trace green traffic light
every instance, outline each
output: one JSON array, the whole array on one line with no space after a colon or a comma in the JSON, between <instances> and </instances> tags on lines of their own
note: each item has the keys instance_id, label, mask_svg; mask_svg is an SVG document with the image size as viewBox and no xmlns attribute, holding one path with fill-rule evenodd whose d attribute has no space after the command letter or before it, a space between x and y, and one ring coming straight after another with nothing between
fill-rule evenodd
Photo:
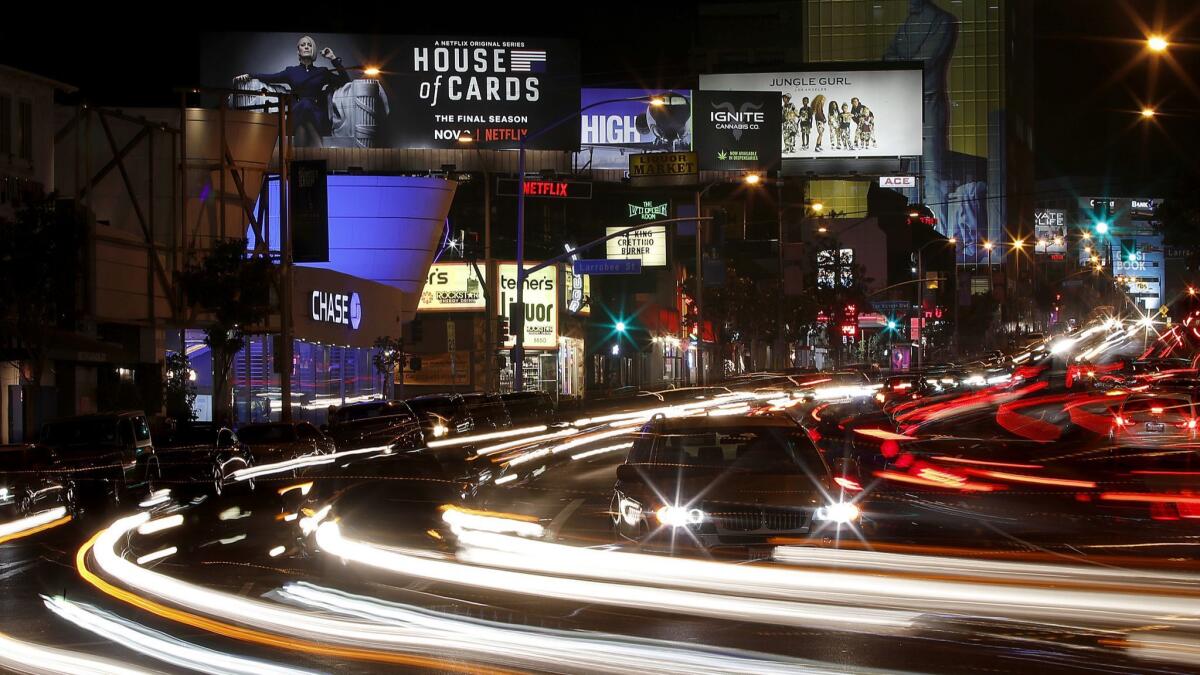
<instances>
[{"instance_id":1,"label":"green traffic light","mask_svg":"<svg viewBox=\"0 0 1200 675\"><path fill-rule=\"evenodd\" d=\"M618 332L624 333L626 329L625 323L620 321L616 323L615 328Z\"/></svg>"},{"instance_id":2,"label":"green traffic light","mask_svg":"<svg viewBox=\"0 0 1200 675\"><path fill-rule=\"evenodd\" d=\"M1102 234L1107 234L1109 230L1109 224L1104 221L1097 221L1094 226L1097 233Z\"/></svg>"}]
</instances>

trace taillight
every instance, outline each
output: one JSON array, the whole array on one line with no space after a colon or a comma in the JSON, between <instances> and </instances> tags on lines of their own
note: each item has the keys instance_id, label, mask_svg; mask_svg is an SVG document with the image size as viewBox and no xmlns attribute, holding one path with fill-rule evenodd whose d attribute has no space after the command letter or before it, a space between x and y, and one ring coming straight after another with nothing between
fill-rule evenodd
<instances>
[{"instance_id":1,"label":"taillight","mask_svg":"<svg viewBox=\"0 0 1200 675\"><path fill-rule=\"evenodd\" d=\"M810 439L814 444L819 443L822 439L822 437L818 430L811 428L806 431L806 432Z\"/></svg>"},{"instance_id":2,"label":"taillight","mask_svg":"<svg viewBox=\"0 0 1200 675\"><path fill-rule=\"evenodd\" d=\"M1187 428L1194 431L1197 427L1197 420L1193 418L1187 421Z\"/></svg>"},{"instance_id":3,"label":"taillight","mask_svg":"<svg viewBox=\"0 0 1200 675\"><path fill-rule=\"evenodd\" d=\"M1119 426L1125 426L1126 422L1121 416L1115 416L1114 420L1116 425Z\"/></svg>"},{"instance_id":4,"label":"taillight","mask_svg":"<svg viewBox=\"0 0 1200 675\"><path fill-rule=\"evenodd\" d=\"M834 482L846 490L858 492L863 490L862 486L857 482L849 478L841 476L834 477Z\"/></svg>"}]
</instances>

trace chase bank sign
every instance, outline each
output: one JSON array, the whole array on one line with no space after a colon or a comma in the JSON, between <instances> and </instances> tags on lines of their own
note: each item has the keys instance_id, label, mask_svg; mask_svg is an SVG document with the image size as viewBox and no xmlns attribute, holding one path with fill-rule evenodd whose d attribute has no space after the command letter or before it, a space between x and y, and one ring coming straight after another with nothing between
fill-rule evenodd
<instances>
[{"instance_id":1,"label":"chase bank sign","mask_svg":"<svg viewBox=\"0 0 1200 675\"><path fill-rule=\"evenodd\" d=\"M310 316L314 321L333 324L348 325L353 330L358 330L362 319L362 303L359 295L356 291L349 294L314 290L310 293Z\"/></svg>"}]
</instances>

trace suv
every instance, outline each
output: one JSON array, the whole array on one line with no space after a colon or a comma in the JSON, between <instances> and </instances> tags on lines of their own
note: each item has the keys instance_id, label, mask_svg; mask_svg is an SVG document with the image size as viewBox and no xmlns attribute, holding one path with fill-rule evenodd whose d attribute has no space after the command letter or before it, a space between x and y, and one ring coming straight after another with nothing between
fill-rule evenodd
<instances>
[{"instance_id":1,"label":"suv","mask_svg":"<svg viewBox=\"0 0 1200 675\"><path fill-rule=\"evenodd\" d=\"M321 428L333 439L337 452L381 445L415 448L424 444L424 436L419 419L412 409L403 401L379 400L351 404L331 409L327 425Z\"/></svg>"},{"instance_id":2,"label":"suv","mask_svg":"<svg viewBox=\"0 0 1200 675\"><path fill-rule=\"evenodd\" d=\"M643 427L624 464L618 467L611 510L616 537L646 545L694 546L705 549L726 546L763 546L777 538L820 539L859 522L860 509L849 497L839 498L844 487L857 484L835 474L803 429L786 417L737 417L733 416L667 419L658 415Z\"/></svg>"},{"instance_id":3,"label":"suv","mask_svg":"<svg viewBox=\"0 0 1200 675\"><path fill-rule=\"evenodd\" d=\"M70 417L48 422L43 426L39 444L53 451L61 468L69 474L83 497L110 496L117 504L128 499L130 490L143 487L151 492L153 482L162 477L146 414L141 411L123 411Z\"/></svg>"}]
</instances>

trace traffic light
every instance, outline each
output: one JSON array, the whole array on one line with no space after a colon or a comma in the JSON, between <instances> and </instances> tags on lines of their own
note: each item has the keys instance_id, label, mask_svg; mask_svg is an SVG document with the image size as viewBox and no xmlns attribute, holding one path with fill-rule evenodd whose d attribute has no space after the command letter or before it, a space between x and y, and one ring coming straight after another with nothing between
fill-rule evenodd
<instances>
[{"instance_id":1,"label":"traffic light","mask_svg":"<svg viewBox=\"0 0 1200 675\"><path fill-rule=\"evenodd\" d=\"M1107 221L1103 220L1098 220L1093 223L1093 227L1097 233L1103 235L1108 233L1109 229L1109 225Z\"/></svg>"},{"instance_id":2,"label":"traffic light","mask_svg":"<svg viewBox=\"0 0 1200 675\"><path fill-rule=\"evenodd\" d=\"M1132 263L1137 262L1138 256L1138 249L1136 240L1132 239L1121 239L1121 258L1123 262Z\"/></svg>"},{"instance_id":3,"label":"traffic light","mask_svg":"<svg viewBox=\"0 0 1200 675\"><path fill-rule=\"evenodd\" d=\"M510 325L507 317L497 317L497 346L503 346L510 334Z\"/></svg>"},{"instance_id":4,"label":"traffic light","mask_svg":"<svg viewBox=\"0 0 1200 675\"><path fill-rule=\"evenodd\" d=\"M626 325L623 321L619 321L615 323L615 328L618 333L624 333L626 330Z\"/></svg>"}]
</instances>

